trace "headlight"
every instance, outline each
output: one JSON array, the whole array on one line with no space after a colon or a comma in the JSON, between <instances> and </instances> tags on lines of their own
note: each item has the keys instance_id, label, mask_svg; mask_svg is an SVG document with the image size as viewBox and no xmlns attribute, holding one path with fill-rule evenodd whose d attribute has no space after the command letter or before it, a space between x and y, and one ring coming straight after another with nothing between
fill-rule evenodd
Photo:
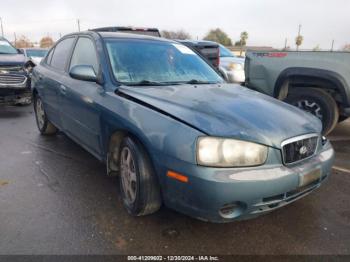
<instances>
[{"instance_id":1,"label":"headlight","mask_svg":"<svg viewBox=\"0 0 350 262\"><path fill-rule=\"evenodd\" d=\"M243 64L239 63L230 63L228 66L228 70L243 70Z\"/></svg>"},{"instance_id":2,"label":"headlight","mask_svg":"<svg viewBox=\"0 0 350 262\"><path fill-rule=\"evenodd\" d=\"M254 166L261 165L266 162L267 157L268 147L258 144L239 140L210 137L199 137L197 143L197 161L199 165L207 166L220 167L235 167Z\"/></svg>"}]
</instances>

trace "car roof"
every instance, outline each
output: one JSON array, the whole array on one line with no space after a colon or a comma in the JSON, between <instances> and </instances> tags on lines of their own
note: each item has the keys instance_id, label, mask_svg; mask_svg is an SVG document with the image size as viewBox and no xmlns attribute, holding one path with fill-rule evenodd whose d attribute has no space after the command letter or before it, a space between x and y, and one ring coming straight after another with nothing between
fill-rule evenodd
<instances>
[{"instance_id":1,"label":"car roof","mask_svg":"<svg viewBox=\"0 0 350 262\"><path fill-rule=\"evenodd\" d=\"M98 31L88 30L86 31L73 33L66 35L60 39L62 39L67 37L78 36L88 35L95 36L99 36L102 38L106 38L125 39L148 40L158 41L161 42L178 43L178 42L171 40L159 37L152 36L146 35L129 33L117 32L106 32Z\"/></svg>"},{"instance_id":2,"label":"car roof","mask_svg":"<svg viewBox=\"0 0 350 262\"><path fill-rule=\"evenodd\" d=\"M164 38L140 34L127 33L119 32L101 32L101 31L97 33L103 38L121 38L136 39L153 40L167 42L175 42Z\"/></svg>"}]
</instances>

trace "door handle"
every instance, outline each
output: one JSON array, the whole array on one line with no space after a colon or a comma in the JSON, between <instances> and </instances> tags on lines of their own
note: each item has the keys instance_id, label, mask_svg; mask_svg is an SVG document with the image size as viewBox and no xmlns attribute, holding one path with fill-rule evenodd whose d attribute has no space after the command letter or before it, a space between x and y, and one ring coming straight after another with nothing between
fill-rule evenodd
<instances>
[{"instance_id":1,"label":"door handle","mask_svg":"<svg viewBox=\"0 0 350 262\"><path fill-rule=\"evenodd\" d=\"M64 85L60 84L60 90L62 94L65 94L66 92L66 87Z\"/></svg>"}]
</instances>

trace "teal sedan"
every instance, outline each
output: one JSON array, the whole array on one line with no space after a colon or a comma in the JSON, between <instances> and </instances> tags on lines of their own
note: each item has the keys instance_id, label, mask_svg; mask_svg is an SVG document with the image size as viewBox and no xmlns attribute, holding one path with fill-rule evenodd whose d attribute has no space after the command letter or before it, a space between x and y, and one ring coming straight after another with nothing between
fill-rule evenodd
<instances>
[{"instance_id":1,"label":"teal sedan","mask_svg":"<svg viewBox=\"0 0 350 262\"><path fill-rule=\"evenodd\" d=\"M127 212L134 216L146 215L156 212L162 204L185 214L205 221L222 222L249 218L272 211L303 197L315 190L329 177L334 159L334 152L329 141L321 135L322 125L317 118L294 107L238 85L225 83L216 70L191 49L177 42L148 36L108 32L99 32L95 30L71 34L59 40L33 72L32 87L36 120L39 131L44 135L54 135L59 130L75 141L101 161L106 163L107 175L119 177L121 197Z\"/></svg>"}]
</instances>

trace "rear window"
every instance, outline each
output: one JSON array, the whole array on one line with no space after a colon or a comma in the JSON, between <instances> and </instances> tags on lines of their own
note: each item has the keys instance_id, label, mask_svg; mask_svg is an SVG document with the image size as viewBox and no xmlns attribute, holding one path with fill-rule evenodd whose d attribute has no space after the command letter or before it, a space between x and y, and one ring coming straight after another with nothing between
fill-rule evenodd
<instances>
[{"instance_id":1,"label":"rear window","mask_svg":"<svg viewBox=\"0 0 350 262\"><path fill-rule=\"evenodd\" d=\"M229 50L225 47L221 45L220 46L220 57L234 57L234 56L230 50Z\"/></svg>"},{"instance_id":2,"label":"rear window","mask_svg":"<svg viewBox=\"0 0 350 262\"><path fill-rule=\"evenodd\" d=\"M67 62L70 51L72 47L73 41L74 43L74 38L67 38L63 40L56 45L54 51L51 61L50 65L55 68L59 70L64 71L65 66Z\"/></svg>"},{"instance_id":3,"label":"rear window","mask_svg":"<svg viewBox=\"0 0 350 262\"><path fill-rule=\"evenodd\" d=\"M40 49L27 49L26 52L27 56L30 57L43 57L47 54L48 50Z\"/></svg>"}]
</instances>

